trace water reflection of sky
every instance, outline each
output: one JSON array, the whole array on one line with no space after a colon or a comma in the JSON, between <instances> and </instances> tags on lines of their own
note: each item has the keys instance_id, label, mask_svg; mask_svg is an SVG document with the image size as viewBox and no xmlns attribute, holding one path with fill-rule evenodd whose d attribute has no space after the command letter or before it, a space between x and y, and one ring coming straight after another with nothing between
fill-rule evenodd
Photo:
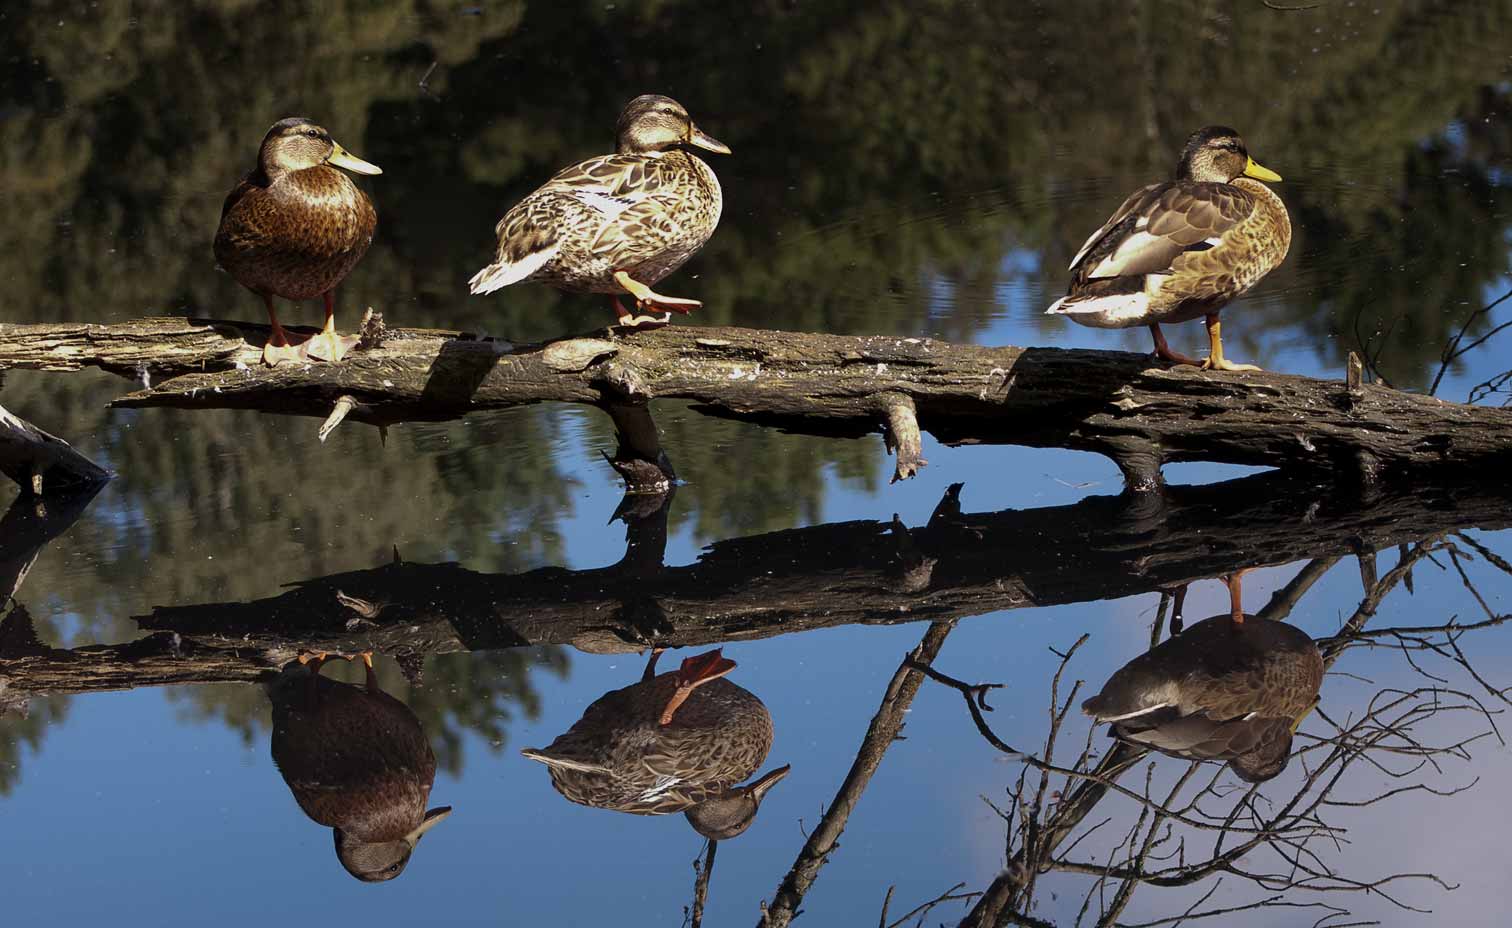
<instances>
[{"instance_id":1,"label":"water reflection of sky","mask_svg":"<svg viewBox=\"0 0 1512 928\"><path fill-rule=\"evenodd\" d=\"M66 718L20 754L21 779L0 803L6 923L259 924L275 919L510 924L679 924L701 842L678 815L651 820L570 805L554 793L544 770L517 755L565 730L594 698L639 676L641 658L571 653L569 675L532 672L541 714L509 723L503 747L465 730L461 774L439 773L431 800L457 812L424 841L402 879L381 889L355 884L336 865L328 831L304 819L272 765L264 727L248 747L232 726L200 718L181 693L147 690L71 698ZM382 564L392 544L414 561L456 560L475 569L608 566L624 555L624 527L608 521L622 494L599 455L610 443L595 413L554 407L395 430L385 448L371 430L350 425L318 447L311 422L125 410L86 420L121 384L101 378L64 405L95 428L69 437L124 476L95 500L82 525L45 549L22 597L57 646L129 637L128 615L225 596L225 578L194 586L188 562L220 558L251 596L271 596L298 579ZM685 281L712 291L742 273L744 324L792 320L837 331L904 330L989 343L1148 350L1147 333L1095 331L1041 315L1065 284L1061 267L1089 228L1043 229L1044 217L1094 223L1152 174L1122 152L1068 174L1061 165L1086 162L1074 132L1062 132L1015 178L985 172L952 190L888 190L888 197L803 214L771 196L765 162L721 165L732 199L723 230ZM924 445L930 465L914 481L886 486L880 439L864 440L860 473L836 441L770 437L772 457L820 473L816 495L783 497L755 478L765 462L749 456L754 429L713 422L677 404L657 411L683 478L665 562L692 564L707 543L781 527L862 519L924 524L949 484L962 481L967 512L1067 505L1119 489L1118 469L1098 456L1056 450ZM1260 160L1279 170L1302 233L1286 266L1224 316L1231 356L1279 370L1334 378L1350 340L1352 305L1444 289L1436 283L1467 257L1439 252L1437 234L1394 237L1411 215L1332 225L1315 208L1349 217L1421 191L1447 198L1470 187L1456 163L1407 185L1404 150L1372 146L1367 164L1299 144L1278 120L1250 142ZM981 889L1003 866L1004 825L979 797L1000 801L1019 768L977 738L956 694L927 684L810 896L802 924L871 924L890 885L897 914L959 882ZM918 625L837 628L728 646L737 681L766 701L777 727L767 766L793 764L750 831L720 849L705 924L752 924L834 792L898 662L924 632ZM1449 763L1436 788L1481 782L1461 797L1407 796L1373 810L1336 810L1351 842L1325 858L1360 880L1401 872L1437 872L1460 890L1403 883L1399 896L1436 914L1419 917L1358 894L1333 901L1384 923L1500 924L1505 897L1499 788L1512 774L1508 748L1485 741L1468 764ZM937 664L960 679L1004 682L990 720L1008 743L1036 749L1044 740L1052 653L1091 633L1067 675L1094 687L1146 645L1156 594L987 615L962 621ZM603 310L570 301L544 321L518 312L541 295L519 291L488 305L437 293L435 280L405 276L428 247L457 259L472 246L434 208L514 184L493 177L401 196L377 189L386 224L356 293L389 297L392 314L415 324L483 318L505 331L600 325ZM178 450L206 445L205 469L231 475L249 466L251 438L279 434L290 457L318 470L307 487L293 477L247 515L219 482L134 454L150 438ZM1480 607L1449 565L1422 564L1411 596L1399 589L1382 604L1376 626L1479 619ZM1323 685L1324 708L1337 718L1358 710L1377 688L1421 685L1399 653L1352 651ZM1355 562L1345 558L1308 595L1292 619L1315 636L1331 633L1361 598ZM882 254L897 238L919 255L917 276L879 284L879 268L851 260L821 271L759 266L770 256ZM437 505L389 537L373 538L374 491L363 475L382 465L391 494L433 492ZM1507 367L1509 332L1451 369L1438 394L1453 400ZM1459 117L1427 127L1402 149L1481 158L1477 128ZM226 281L193 263L177 305L257 307ZM194 176L191 189L141 195L173 215L218 207L222 177ZM1206 887L1138 892L1125 921L1162 919L1192 903ZM481 499L472 494L490 476L543 472L564 492ZM1496 630L1473 639L1475 660L1495 686L1508 684L1512 634ZM1035 915L1063 925L1074 922L1086 879L1055 877ZM371 133L401 157L406 119L434 119L429 112L374 115ZM1251 574L1245 600L1255 609L1299 568L1294 564ZM1172 483L1205 483L1250 471L1193 462L1168 469ZM1512 581L1479 563L1472 571L1491 608L1505 611ZM150 258L167 266L200 232L187 228L151 242ZM1195 619L1223 608L1220 583L1194 586L1187 613ZM140 288L152 274L107 251L103 267ZM6 393L53 406L39 378L16 377ZM1450 333L1475 305L1464 299L1432 308ZM1476 164L1492 187L1505 187L1505 151ZM1200 324L1170 330L1178 351L1205 347ZM1253 887L1230 879L1212 905L1253 899ZM1499 273L1472 288L1486 304L1512 287ZM12 257L43 247L77 247L73 234L7 248ZM1448 718L1431 733L1442 742L1473 729L1470 719ZM69 283L58 259L39 277L47 294ZM1502 555L1512 554L1512 531L1477 536ZM548 143L571 150L583 134L569 125ZM815 177L845 174L844 160L809 165ZM1366 773L1346 791L1354 798L1382 785ZM133 315L158 294L100 312ZM1109 852L1112 833L1083 847L1089 858ZM1473 54L1506 54L1494 31ZM1181 764L1157 759L1157 783L1169 781ZM435 667L475 660L457 653L432 659ZM1512 320L1512 304L1502 304L1490 323ZM444 225L452 238L414 242ZM1189 106L1165 118L1195 122ZM89 181L113 192L114 174ZM1467 77L1457 101L1481 86Z\"/></svg>"}]
</instances>

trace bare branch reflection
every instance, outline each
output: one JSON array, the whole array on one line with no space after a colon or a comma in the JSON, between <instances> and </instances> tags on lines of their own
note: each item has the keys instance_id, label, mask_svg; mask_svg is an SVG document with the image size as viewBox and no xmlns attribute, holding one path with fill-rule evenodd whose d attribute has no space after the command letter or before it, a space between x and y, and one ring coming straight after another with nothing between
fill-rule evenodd
<instances>
[{"instance_id":1,"label":"bare branch reflection","mask_svg":"<svg viewBox=\"0 0 1512 928\"><path fill-rule=\"evenodd\" d=\"M1444 798L1462 795L1480 782L1455 772L1479 744L1504 745L1497 718L1512 689L1495 686L1476 666L1464 637L1512 621L1512 616L1495 614L1477 588L1472 561L1508 572L1507 562L1472 536L1432 537L1399 548L1397 564L1376 578L1374 551L1359 557L1363 590L1357 609L1343 620L1339 633L1316 642L1329 670L1351 649L1391 648L1422 685L1376 687L1363 704L1344 708L1327 701L1303 716L1310 723L1296 733L1295 770L1275 787L1233 781L1224 769L1195 761L1173 770L1151 761L1132 784L1126 774L1150 757L1150 747L1119 738L1098 758L1092 729L1085 740L1067 744L1065 722L1080 685L1062 686L1068 666L1088 637L1081 636L1063 655L1049 682L1047 738L1038 752L1023 751L1001 738L988 722L990 684L962 681L930 666L914 668L938 683L959 692L982 739L1024 764L1002 805L987 800L1004 822L1006 865L959 924L966 926L1039 925L1043 896L1064 892L1071 876L1081 898L1074 924L1139 926L1143 928L1271 910L1297 910L1321 928L1358 924L1347 899L1352 895L1373 898L1400 912L1423 914L1422 887L1451 892L1457 884L1439 874L1417 870L1364 875L1350 871L1348 817L1367 809L1384 816L1411 795ZM1413 569L1426 562L1458 576L1489 615L1483 621L1462 625L1452 616L1441 624L1368 629L1367 624L1392 590L1410 585ZM1284 620L1338 558L1308 562L1248 623ZM1177 890L1175 914L1137 922L1123 920L1140 888ZM1176 597L1167 591L1156 613L1154 643Z\"/></svg>"}]
</instances>

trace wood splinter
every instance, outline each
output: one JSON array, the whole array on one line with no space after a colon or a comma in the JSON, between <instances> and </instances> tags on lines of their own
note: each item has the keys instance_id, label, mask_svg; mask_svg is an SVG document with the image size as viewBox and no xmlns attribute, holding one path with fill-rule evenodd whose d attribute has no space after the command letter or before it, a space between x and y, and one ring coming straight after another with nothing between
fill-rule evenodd
<instances>
[{"instance_id":1,"label":"wood splinter","mask_svg":"<svg viewBox=\"0 0 1512 928\"><path fill-rule=\"evenodd\" d=\"M929 463L922 458L922 438L913 399L900 394L887 394L881 401L885 417L884 440L887 450L895 455L895 472L889 483L893 483L913 477L920 469Z\"/></svg>"}]
</instances>

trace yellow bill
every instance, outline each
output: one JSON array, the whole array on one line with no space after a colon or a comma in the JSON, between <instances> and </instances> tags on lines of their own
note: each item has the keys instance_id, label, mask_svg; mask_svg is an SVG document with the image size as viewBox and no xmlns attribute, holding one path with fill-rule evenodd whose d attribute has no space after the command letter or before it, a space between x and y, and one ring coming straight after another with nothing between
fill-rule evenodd
<instances>
[{"instance_id":1,"label":"yellow bill","mask_svg":"<svg viewBox=\"0 0 1512 928\"><path fill-rule=\"evenodd\" d=\"M358 158L347 151L339 144L332 141L333 150L327 159L328 163L362 175L377 175L382 174L382 169L375 165Z\"/></svg>"},{"instance_id":2,"label":"yellow bill","mask_svg":"<svg viewBox=\"0 0 1512 928\"><path fill-rule=\"evenodd\" d=\"M728 146L714 138L695 126L691 126L688 142L693 145L716 153L731 154L731 150Z\"/></svg>"},{"instance_id":3,"label":"yellow bill","mask_svg":"<svg viewBox=\"0 0 1512 928\"><path fill-rule=\"evenodd\" d=\"M1278 174L1254 161L1253 158L1248 158L1243 174L1252 178L1268 182L1278 182L1282 181L1282 177Z\"/></svg>"}]
</instances>

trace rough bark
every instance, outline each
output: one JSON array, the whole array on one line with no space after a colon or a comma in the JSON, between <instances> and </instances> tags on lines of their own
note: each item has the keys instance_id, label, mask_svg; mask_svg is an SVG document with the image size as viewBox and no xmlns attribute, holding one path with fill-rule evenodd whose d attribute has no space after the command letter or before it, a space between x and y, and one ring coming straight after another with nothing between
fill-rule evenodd
<instances>
[{"instance_id":1,"label":"rough bark","mask_svg":"<svg viewBox=\"0 0 1512 928\"><path fill-rule=\"evenodd\" d=\"M837 625L943 621L1024 607L1092 601L1152 592L1252 567L1360 553L1465 528L1501 529L1512 524L1506 484L1381 493L1368 507L1299 481L1271 473L1211 486L1169 488L1165 493L1096 497L1068 506L962 514L954 487L926 525L913 528L871 521L836 523L718 542L692 565L664 566L667 505L631 520L625 558L610 567L572 571L552 566L514 575L488 575L451 564L396 563L305 581L283 594L258 601L162 607L137 620L142 628L180 637L213 656L204 680L227 679L226 654L239 655L234 680L284 662L300 649L373 650L398 655L564 643L592 652L626 652L647 646L688 647L760 638ZM121 664L108 672L100 649L83 675L65 667L0 660L0 676L27 690L74 691L159 682L185 682L190 673L168 681L163 666Z\"/></svg>"},{"instance_id":2,"label":"rough bark","mask_svg":"<svg viewBox=\"0 0 1512 928\"><path fill-rule=\"evenodd\" d=\"M821 435L851 437L886 431L901 451L896 474L905 478L920 463L911 432L916 428L947 444L1000 443L1094 451L1114 458L1134 488L1157 486L1162 463L1194 460L1329 471L1367 483L1402 472L1461 473L1505 468L1512 459L1512 410L1462 405L1381 387L1263 372L1239 374L1159 368L1145 355L1117 352L959 345L929 339L674 326L632 333L609 330L525 347L449 332L371 327L372 337L343 363L264 367L257 362L265 326L185 319L157 319L107 326L0 326L0 366L70 371L91 364L152 383L118 400L118 405L250 409L327 418L344 402L348 419L378 424L455 418L470 412L551 401L607 405L690 399L701 412Z\"/></svg>"}]
</instances>

